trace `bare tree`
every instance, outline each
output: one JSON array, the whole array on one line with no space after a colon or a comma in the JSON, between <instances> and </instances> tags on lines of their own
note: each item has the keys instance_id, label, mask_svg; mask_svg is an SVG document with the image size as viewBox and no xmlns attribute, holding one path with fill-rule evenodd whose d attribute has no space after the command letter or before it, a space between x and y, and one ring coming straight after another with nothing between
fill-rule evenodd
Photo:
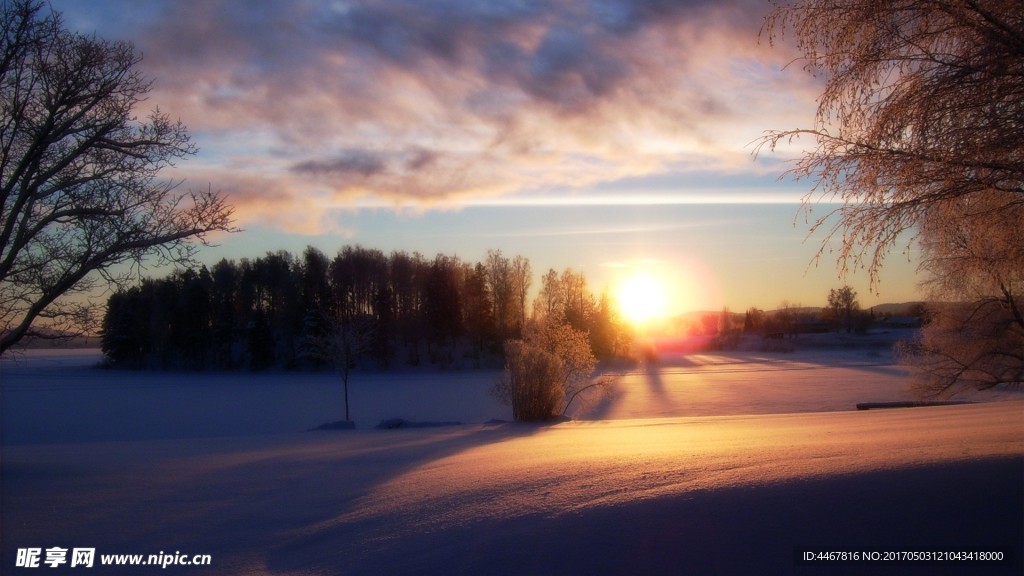
<instances>
[{"instance_id":1,"label":"bare tree","mask_svg":"<svg viewBox=\"0 0 1024 576\"><path fill-rule=\"evenodd\" d=\"M516 331L521 333L526 326L527 316L527 305L530 287L532 283L532 272L529 260L517 254L511 263L512 284L514 297Z\"/></svg>"},{"instance_id":2,"label":"bare tree","mask_svg":"<svg viewBox=\"0 0 1024 576\"><path fill-rule=\"evenodd\" d=\"M842 323L847 332L853 331L853 322L856 314L860 309L856 291L849 286L843 286L842 288L836 289L831 289L827 299L829 311L834 321Z\"/></svg>"},{"instance_id":3,"label":"bare tree","mask_svg":"<svg viewBox=\"0 0 1024 576\"><path fill-rule=\"evenodd\" d=\"M0 269L0 354L22 339L64 333L90 321L99 306L82 297L103 284L120 283L136 275L141 262L188 264L198 247L191 241L206 243L209 233L232 230L231 209L221 196L211 191L177 192L178 184L157 178L160 170L196 152L185 127L155 108L143 121L133 114L137 105L144 101L152 85L136 68L141 59L130 44L74 34L65 29L58 14L44 12L42 2L14 0L0 6Z\"/></svg>"},{"instance_id":4,"label":"bare tree","mask_svg":"<svg viewBox=\"0 0 1024 576\"><path fill-rule=\"evenodd\" d=\"M363 316L353 319L332 322L326 333L308 336L303 343L306 355L318 360L329 362L334 366L342 382L344 395L345 422L351 422L350 415L349 389L350 375L360 356L370 349L375 337L374 323L371 317Z\"/></svg>"},{"instance_id":5,"label":"bare tree","mask_svg":"<svg viewBox=\"0 0 1024 576\"><path fill-rule=\"evenodd\" d=\"M564 310L563 294L558 273L554 269L550 269L541 278L541 286L537 297L534 302L533 317L539 321L561 321Z\"/></svg>"},{"instance_id":6,"label":"bare tree","mask_svg":"<svg viewBox=\"0 0 1024 576\"><path fill-rule=\"evenodd\" d=\"M497 330L500 338L505 339L512 337L514 288L512 280L512 265L510 260L502 255L501 250L489 250L486 256L485 265L487 286L491 296Z\"/></svg>"},{"instance_id":7,"label":"bare tree","mask_svg":"<svg viewBox=\"0 0 1024 576\"><path fill-rule=\"evenodd\" d=\"M784 336L787 334L793 335L797 334L799 321L804 313L805 307L801 304L788 301L782 301L771 316L769 323L769 332Z\"/></svg>"},{"instance_id":8,"label":"bare tree","mask_svg":"<svg viewBox=\"0 0 1024 576\"><path fill-rule=\"evenodd\" d=\"M816 199L839 200L842 205L834 212L817 218L812 229L826 232L819 257L838 239L840 269L867 268L874 288L885 256L901 243L909 250L915 239L922 245L920 269L928 275L932 298L963 304L937 307L914 357L944 358L953 365L925 361L923 367L939 375L932 388L949 392L959 387L1019 380L1020 353L1005 355L1020 335L1020 286L1024 273L1020 258L1024 202L1024 11L1019 0L912 0L905 2L807 0L778 5L766 21L765 32L773 43L791 31L802 54L806 70L825 79L813 128L768 132L758 147L771 149L805 135L816 142L786 175L815 180L803 206L809 212ZM962 354L955 347L975 348L976 341L949 337L959 330L963 334L988 334L989 353ZM985 357L987 378L969 376L976 359ZM996 338L991 322L1005 327Z\"/></svg>"},{"instance_id":9,"label":"bare tree","mask_svg":"<svg viewBox=\"0 0 1024 576\"><path fill-rule=\"evenodd\" d=\"M567 267L561 274L560 279L562 293L561 300L563 304L562 320L580 331L586 329L595 308L595 302L592 294L588 288L586 279L582 272L576 272Z\"/></svg>"}]
</instances>

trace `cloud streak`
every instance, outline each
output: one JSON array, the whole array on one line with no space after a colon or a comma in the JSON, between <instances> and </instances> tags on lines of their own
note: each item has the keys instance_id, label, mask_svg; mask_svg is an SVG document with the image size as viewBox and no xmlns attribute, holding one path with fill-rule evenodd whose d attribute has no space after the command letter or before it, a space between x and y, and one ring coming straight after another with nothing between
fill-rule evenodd
<instances>
[{"instance_id":1,"label":"cloud streak","mask_svg":"<svg viewBox=\"0 0 1024 576\"><path fill-rule=\"evenodd\" d=\"M813 101L811 81L777 71L786 56L757 43L764 6L759 0L707 1L629 0L486 2L439 0L259 3L239 0L158 3L139 15L111 0L86 12L65 0L53 6L68 13L69 23L95 27L102 36L132 40L144 54L143 70L157 79L151 101L187 122L202 149L201 169L184 164L177 173L191 180L205 176L215 188L227 183L242 215L295 231L323 231L322 207L369 200L373 203L402 205L470 202L536 190L577 190L654 174L677 175L684 182L690 165L704 171L765 171L750 159L747 144L767 128L787 125Z\"/></svg>"}]
</instances>

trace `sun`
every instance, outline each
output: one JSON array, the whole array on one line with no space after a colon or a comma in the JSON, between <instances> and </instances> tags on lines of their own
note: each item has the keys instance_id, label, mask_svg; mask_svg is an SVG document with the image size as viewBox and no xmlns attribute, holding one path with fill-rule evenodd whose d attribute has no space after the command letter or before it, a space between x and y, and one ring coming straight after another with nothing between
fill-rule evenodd
<instances>
[{"instance_id":1,"label":"sun","mask_svg":"<svg viewBox=\"0 0 1024 576\"><path fill-rule=\"evenodd\" d=\"M641 324L664 317L666 313L666 294L664 284L656 278L650 275L642 273L638 273L622 281L616 293L616 299L619 312L625 320L635 324Z\"/></svg>"}]
</instances>

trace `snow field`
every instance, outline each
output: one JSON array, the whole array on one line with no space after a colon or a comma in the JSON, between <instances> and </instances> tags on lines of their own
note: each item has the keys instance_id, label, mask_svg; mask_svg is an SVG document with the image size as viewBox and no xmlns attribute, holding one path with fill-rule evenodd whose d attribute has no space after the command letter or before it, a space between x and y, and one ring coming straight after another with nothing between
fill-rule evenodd
<instances>
[{"instance_id":1,"label":"snow field","mask_svg":"<svg viewBox=\"0 0 1024 576\"><path fill-rule=\"evenodd\" d=\"M984 398L1004 400L969 405L852 412L855 402L903 399L901 369L874 358L843 354L823 364L810 355L779 358L706 356L664 368L655 386L647 369L624 375L617 392L579 415L585 420L546 426L485 422L508 415L485 394L490 381L472 373L353 377L353 413L361 425L357 431L302 432L320 422L337 418L336 383L329 375L258 375L239 382L236 375L145 375L84 369L86 357L53 357L3 365L2 572L12 569L17 547L95 546L99 552L212 554L213 568L170 567L181 574L611 574L906 573L907 566L797 566L792 559L798 546L992 546L1019 550L1024 538L1024 403L1005 393ZM465 426L401 430L372 430L377 415L423 421L462 420ZM974 574L978 567L930 566L923 573ZM1018 563L985 568L985 574L1020 574ZM789 407L790 413L757 414L763 406ZM452 402L462 414L443 411Z\"/></svg>"}]
</instances>

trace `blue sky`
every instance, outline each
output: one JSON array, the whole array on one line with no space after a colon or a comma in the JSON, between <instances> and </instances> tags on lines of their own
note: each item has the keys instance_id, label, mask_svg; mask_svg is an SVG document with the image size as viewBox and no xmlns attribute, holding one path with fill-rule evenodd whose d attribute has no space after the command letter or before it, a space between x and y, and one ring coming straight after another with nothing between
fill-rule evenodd
<instances>
[{"instance_id":1,"label":"blue sky","mask_svg":"<svg viewBox=\"0 0 1024 576\"><path fill-rule=\"evenodd\" d=\"M811 262L823 238L806 238L809 227L798 205L812 183L777 180L802 143L752 157L753 144L766 130L811 126L821 82L791 64L796 53L784 43L772 47L758 36L768 5L760 0L711 1L617 0L527 2L300 0L294 2L111 0L50 0L69 28L134 43L144 57L140 69L156 81L146 106L156 106L185 122L201 151L168 174L189 186L219 189L234 203L241 232L202 252L203 261L258 256L271 249L298 251L311 244L330 254L348 243L382 249L454 254L471 261L482 259L488 248L528 257L537 276L549 268L583 270L596 292L642 267L668 282L673 310L772 308L785 301L821 306L830 288L849 283L859 291L863 305L916 299L913 255L890 257L874 296L863 272L840 280L830 253L816 266ZM816 205L815 215L827 214L829 206Z\"/></svg>"}]
</instances>

